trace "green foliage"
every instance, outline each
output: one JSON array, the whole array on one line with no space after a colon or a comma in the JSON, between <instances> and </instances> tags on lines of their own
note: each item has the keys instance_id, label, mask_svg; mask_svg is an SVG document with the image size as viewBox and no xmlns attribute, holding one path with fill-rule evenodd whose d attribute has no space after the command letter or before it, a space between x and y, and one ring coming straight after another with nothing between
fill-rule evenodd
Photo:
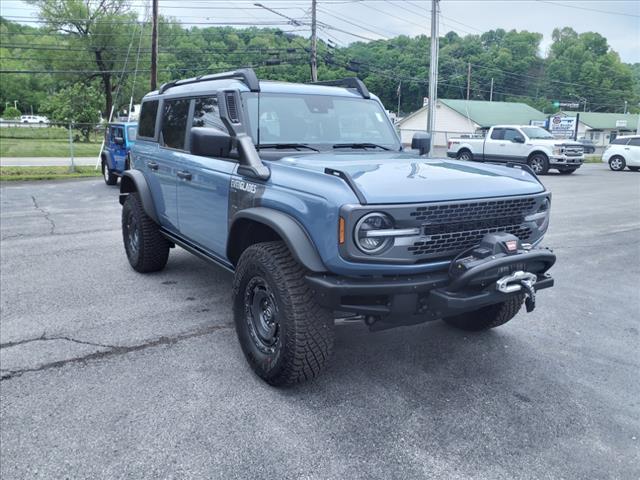
<instances>
[{"instance_id":1,"label":"green foliage","mask_svg":"<svg viewBox=\"0 0 640 480\"><path fill-rule=\"evenodd\" d=\"M61 90L44 101L41 107L42 110L50 115L52 120L62 122L69 122L77 125L85 137L85 141L89 141L89 136L91 132L100 121L101 96L98 89L92 86L88 86L81 83L77 83Z\"/></svg>"},{"instance_id":2,"label":"green foliage","mask_svg":"<svg viewBox=\"0 0 640 480\"><path fill-rule=\"evenodd\" d=\"M3 118L6 120L18 119L21 117L22 113L16 108L12 106L8 106L4 111L3 114Z\"/></svg>"},{"instance_id":3,"label":"green foliage","mask_svg":"<svg viewBox=\"0 0 640 480\"><path fill-rule=\"evenodd\" d=\"M471 65L470 98L489 100L493 78L493 101L521 101L547 112L553 111L552 100L578 101L578 96L586 99L589 111L622 111L626 99L630 110L636 109L640 98L640 64L632 67L621 62L604 37L594 33L578 34L568 27L555 30L547 59L540 56L541 33L498 29L478 35L461 36L449 31L440 40L438 96L442 98L466 98L467 68ZM100 81L103 116L108 113L111 95L117 112L127 107L131 96L136 104L149 89L150 27L134 24L135 14L129 11L124 1L85 2L81 0L37 0L41 15L49 23L46 28L36 29L1 20L0 29L8 32L6 44L37 44L58 50L25 50L0 46L0 65L6 70L127 70L126 74L70 74L4 75L0 87L0 102L18 100L24 112L32 105L38 112L48 96L80 81L86 83ZM200 28L184 27L171 18L161 18L159 28L159 84L169 80L234 69L243 66L253 66L260 78L296 82L310 81L309 39L276 29L216 27ZM421 107L427 92L429 38L423 35L415 37L401 36L387 40L353 43L345 47L333 47L321 41L318 46L319 79L326 80L356 75L363 79L371 91L379 95L388 109L397 109L397 89L401 82L401 111L409 112ZM88 26L81 22L88 12L101 16ZM105 9L95 11L95 5L106 5ZM138 75L133 74L137 60ZM42 35L24 35L36 32Z\"/></svg>"}]
</instances>

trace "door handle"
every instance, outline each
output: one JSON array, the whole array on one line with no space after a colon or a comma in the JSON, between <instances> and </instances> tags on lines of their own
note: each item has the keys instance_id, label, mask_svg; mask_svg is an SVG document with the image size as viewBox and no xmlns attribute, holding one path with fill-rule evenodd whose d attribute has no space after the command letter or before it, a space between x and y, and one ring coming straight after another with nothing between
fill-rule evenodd
<instances>
[{"instance_id":1,"label":"door handle","mask_svg":"<svg viewBox=\"0 0 640 480\"><path fill-rule=\"evenodd\" d=\"M147 162L146 166L152 170L158 170L159 165L157 164L159 163L152 161Z\"/></svg>"},{"instance_id":2,"label":"door handle","mask_svg":"<svg viewBox=\"0 0 640 480\"><path fill-rule=\"evenodd\" d=\"M192 175L190 172L186 171L178 171L177 174L178 178L179 178L190 181L192 179Z\"/></svg>"}]
</instances>

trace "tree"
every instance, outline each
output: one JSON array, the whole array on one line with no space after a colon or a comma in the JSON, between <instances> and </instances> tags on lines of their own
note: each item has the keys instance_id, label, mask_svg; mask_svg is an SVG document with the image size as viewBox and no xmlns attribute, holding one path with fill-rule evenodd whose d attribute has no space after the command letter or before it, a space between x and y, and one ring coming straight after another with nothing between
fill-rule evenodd
<instances>
[{"instance_id":1,"label":"tree","mask_svg":"<svg viewBox=\"0 0 640 480\"><path fill-rule=\"evenodd\" d=\"M129 11L129 3L125 0L29 0L29 3L36 5L39 9L39 15L46 23L51 31L67 33L74 45L86 47L87 54L76 55L78 62L77 70L87 70L87 55L92 55L94 64L98 71L87 74L84 78L91 79L97 77L101 79L105 102L103 114L108 117L113 106L114 72L124 68L125 52L133 40L131 30L137 28L136 15Z\"/></svg>"},{"instance_id":2,"label":"tree","mask_svg":"<svg viewBox=\"0 0 640 480\"><path fill-rule=\"evenodd\" d=\"M3 115L4 119L8 120L19 119L22 115L21 111L11 105L4 110Z\"/></svg>"},{"instance_id":3,"label":"tree","mask_svg":"<svg viewBox=\"0 0 640 480\"><path fill-rule=\"evenodd\" d=\"M42 106L42 110L48 113L52 119L56 121L73 123L83 134L85 141L89 142L89 135L95 126L100 120L100 116L101 100L99 91L95 86L78 83L60 91L46 100Z\"/></svg>"}]
</instances>

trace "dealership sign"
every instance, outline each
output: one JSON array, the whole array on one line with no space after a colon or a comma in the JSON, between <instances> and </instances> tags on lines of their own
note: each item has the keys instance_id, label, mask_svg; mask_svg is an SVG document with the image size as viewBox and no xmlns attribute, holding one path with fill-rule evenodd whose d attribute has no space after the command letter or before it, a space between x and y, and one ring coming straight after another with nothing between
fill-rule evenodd
<instances>
[{"instance_id":1,"label":"dealership sign","mask_svg":"<svg viewBox=\"0 0 640 480\"><path fill-rule=\"evenodd\" d=\"M617 128L622 127L627 127L627 120L616 120L616 126Z\"/></svg>"},{"instance_id":2,"label":"dealership sign","mask_svg":"<svg viewBox=\"0 0 640 480\"><path fill-rule=\"evenodd\" d=\"M556 137L561 138L572 138L576 130L577 118L559 115L556 115L550 118L549 127L550 132Z\"/></svg>"}]
</instances>

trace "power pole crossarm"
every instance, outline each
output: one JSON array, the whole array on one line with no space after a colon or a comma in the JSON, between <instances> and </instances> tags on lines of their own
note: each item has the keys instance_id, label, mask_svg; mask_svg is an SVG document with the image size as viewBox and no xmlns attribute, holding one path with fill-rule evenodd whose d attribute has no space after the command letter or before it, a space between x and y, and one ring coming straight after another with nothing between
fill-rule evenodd
<instances>
[{"instance_id":1,"label":"power pole crossarm","mask_svg":"<svg viewBox=\"0 0 640 480\"><path fill-rule=\"evenodd\" d=\"M429 72L429 90L427 118L427 131L432 137L432 145L434 141L435 113L437 97L438 67L438 55L439 43L438 28L438 4L439 0L432 0L431 25L431 46Z\"/></svg>"},{"instance_id":2,"label":"power pole crossarm","mask_svg":"<svg viewBox=\"0 0 640 480\"><path fill-rule=\"evenodd\" d=\"M312 0L312 14L311 37L311 77L312 82L317 82L318 79L317 74L317 0Z\"/></svg>"}]
</instances>

